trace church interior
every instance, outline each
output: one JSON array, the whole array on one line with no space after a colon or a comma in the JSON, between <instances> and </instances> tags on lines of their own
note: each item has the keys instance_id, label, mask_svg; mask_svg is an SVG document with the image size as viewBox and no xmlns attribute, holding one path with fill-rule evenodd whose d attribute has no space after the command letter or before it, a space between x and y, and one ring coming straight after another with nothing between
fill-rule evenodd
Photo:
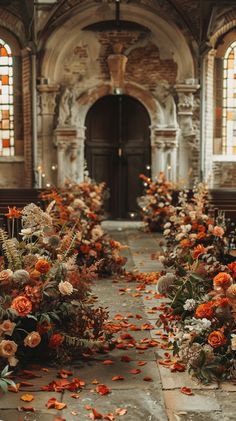
<instances>
[{"instance_id":1,"label":"church interior","mask_svg":"<svg viewBox=\"0 0 236 421\"><path fill-rule=\"evenodd\" d=\"M66 421L96 419L138 421L196 421L233 420L236 371L236 262L236 0L0 0L0 370L0 390L26 393L25 403L32 401L32 407L15 401L15 394L4 395L5 404L0 404L0 418L4 421L17 420ZM34 348L43 354L43 343L47 343L50 355L65 363L66 369L59 372L59 380L49 381L50 371L57 377L57 368L44 369L44 390L59 394L47 402L40 397L41 380L30 386L32 371L25 370L14 384L2 360L15 367L18 361L29 361ZM87 352L83 341L103 342L119 332L120 336L113 344L114 354L106 348L102 357L94 357L113 380L104 379L100 369L95 365L95 378L89 365L81 367L82 375L89 378L90 386L77 377L71 380L71 365L75 351L66 354L66 348L81 348L83 362L94 350ZM203 359L200 365L184 360L185 344L174 339L181 319L190 349ZM121 362L140 361L129 370L133 376L126 390L122 383L128 374L115 362L116 354ZM95 298L91 298L87 282L99 277L104 279L96 281L93 291L103 309L94 309ZM179 360L169 354L175 345L181 349L183 359ZM185 371L185 365L202 384L196 386ZM142 387L136 379L142 370L145 396L140 397ZM165 293L172 302L171 314L165 307ZM83 332L77 315L88 322ZM25 323L26 317L37 322L32 328ZM130 321L133 317L144 322L138 327ZM71 337L70 310L75 332ZM114 319L107 322L106 308ZM21 338L18 329L29 333ZM152 368L156 359L160 370ZM227 392L231 402L226 409ZM53 317L53 306L60 310ZM172 338L167 346L166 340L169 334ZM207 388L207 382L213 382L212 388ZM148 336L140 339L140 331ZM199 288L192 285L199 279ZM111 390L116 384L117 395ZM191 320L191 330L185 320ZM154 352L159 345L160 355ZM100 405L103 398L106 410ZM84 402L80 408L76 400ZM91 393L99 397L90 399Z\"/></svg>"}]
</instances>

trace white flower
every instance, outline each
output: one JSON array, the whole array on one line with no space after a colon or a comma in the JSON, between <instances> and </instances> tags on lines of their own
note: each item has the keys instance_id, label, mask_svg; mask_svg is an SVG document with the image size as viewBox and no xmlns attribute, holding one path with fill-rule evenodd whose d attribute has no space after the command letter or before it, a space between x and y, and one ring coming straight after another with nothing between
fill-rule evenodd
<instances>
[{"instance_id":1,"label":"white flower","mask_svg":"<svg viewBox=\"0 0 236 421\"><path fill-rule=\"evenodd\" d=\"M72 294L73 290L73 287L71 283L67 281L62 281L58 284L58 288L61 294L64 295L68 295Z\"/></svg>"},{"instance_id":2,"label":"white flower","mask_svg":"<svg viewBox=\"0 0 236 421\"><path fill-rule=\"evenodd\" d=\"M168 222L164 225L164 229L166 229L170 227L172 225L170 224L172 223Z\"/></svg>"},{"instance_id":3,"label":"white flower","mask_svg":"<svg viewBox=\"0 0 236 421\"><path fill-rule=\"evenodd\" d=\"M165 206L163 202L160 202L159 204L159 208L163 208Z\"/></svg>"},{"instance_id":4,"label":"white flower","mask_svg":"<svg viewBox=\"0 0 236 421\"><path fill-rule=\"evenodd\" d=\"M236 350L236 335L235 334L231 334L231 346L232 350Z\"/></svg>"},{"instance_id":5,"label":"white flower","mask_svg":"<svg viewBox=\"0 0 236 421\"><path fill-rule=\"evenodd\" d=\"M26 229L22 229L20 233L20 235L24 236L23 237L23 239L28 237L31 236L32 236L33 232L32 228L24 228Z\"/></svg>"},{"instance_id":6,"label":"white flower","mask_svg":"<svg viewBox=\"0 0 236 421\"><path fill-rule=\"evenodd\" d=\"M176 235L176 240L179 241L185 237L186 236L182 233L180 233Z\"/></svg>"},{"instance_id":7,"label":"white flower","mask_svg":"<svg viewBox=\"0 0 236 421\"><path fill-rule=\"evenodd\" d=\"M165 229L163 233L164 236L169 235L171 231L170 229Z\"/></svg>"},{"instance_id":8,"label":"white flower","mask_svg":"<svg viewBox=\"0 0 236 421\"><path fill-rule=\"evenodd\" d=\"M98 225L97 225L92 229L91 234L93 242L94 241L96 241L104 235L104 233L100 226Z\"/></svg>"},{"instance_id":9,"label":"white flower","mask_svg":"<svg viewBox=\"0 0 236 421\"><path fill-rule=\"evenodd\" d=\"M191 231L192 226L189 224L185 225L181 225L180 227L183 232L187 232Z\"/></svg>"},{"instance_id":10,"label":"white flower","mask_svg":"<svg viewBox=\"0 0 236 421\"><path fill-rule=\"evenodd\" d=\"M190 311L194 309L196 305L196 301L193 299L187 299L183 307L184 309L185 310Z\"/></svg>"},{"instance_id":11,"label":"white flower","mask_svg":"<svg viewBox=\"0 0 236 421\"><path fill-rule=\"evenodd\" d=\"M164 263L165 259L165 256L161 255L161 257L160 255L158 259L160 263Z\"/></svg>"},{"instance_id":12,"label":"white flower","mask_svg":"<svg viewBox=\"0 0 236 421\"><path fill-rule=\"evenodd\" d=\"M189 215L192 220L196 218L196 211L191 211L190 210Z\"/></svg>"},{"instance_id":13,"label":"white flower","mask_svg":"<svg viewBox=\"0 0 236 421\"><path fill-rule=\"evenodd\" d=\"M191 324L185 324L185 328L189 329L189 331L195 331L196 333L200 333L208 329L211 325L211 321L205 318L199 319L193 318L187 321Z\"/></svg>"},{"instance_id":14,"label":"white flower","mask_svg":"<svg viewBox=\"0 0 236 421\"><path fill-rule=\"evenodd\" d=\"M8 358L8 362L10 366L15 367L17 364L19 360L15 357L13 356L12 356Z\"/></svg>"}]
</instances>

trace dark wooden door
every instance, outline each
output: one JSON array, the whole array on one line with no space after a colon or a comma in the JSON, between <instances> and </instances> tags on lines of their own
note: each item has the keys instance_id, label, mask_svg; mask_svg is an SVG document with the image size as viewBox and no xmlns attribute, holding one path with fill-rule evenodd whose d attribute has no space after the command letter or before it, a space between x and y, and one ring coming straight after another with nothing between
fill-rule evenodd
<instances>
[{"instance_id":1,"label":"dark wooden door","mask_svg":"<svg viewBox=\"0 0 236 421\"><path fill-rule=\"evenodd\" d=\"M109 217L116 218L129 218L131 213L138 211L137 202L137 197L141 194L143 189L141 180L139 178L139 173L146 173L146 166L150 164L150 121L149 116L144 106L138 101L131 97L123 95L121 96L109 95L100 99L92 106L87 115L86 120L86 143L85 154L90 175L94 179L98 182L105 181L110 191L110 196L107 205L107 212Z\"/></svg>"}]
</instances>

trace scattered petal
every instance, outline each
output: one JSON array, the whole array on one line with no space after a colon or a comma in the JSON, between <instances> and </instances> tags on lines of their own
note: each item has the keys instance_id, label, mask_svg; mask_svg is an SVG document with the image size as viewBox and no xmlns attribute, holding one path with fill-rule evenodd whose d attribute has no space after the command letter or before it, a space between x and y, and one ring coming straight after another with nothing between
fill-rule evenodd
<instances>
[{"instance_id":1,"label":"scattered petal","mask_svg":"<svg viewBox=\"0 0 236 421\"><path fill-rule=\"evenodd\" d=\"M141 370L139 369L132 369L128 372L131 374L140 374L141 372Z\"/></svg>"},{"instance_id":2,"label":"scattered petal","mask_svg":"<svg viewBox=\"0 0 236 421\"><path fill-rule=\"evenodd\" d=\"M112 377L112 381L115 381L124 380L124 377L122 376L116 375L118 376L114 376Z\"/></svg>"},{"instance_id":3,"label":"scattered petal","mask_svg":"<svg viewBox=\"0 0 236 421\"><path fill-rule=\"evenodd\" d=\"M101 384L96 387L96 392L103 396L104 395L108 394L109 392L110 394L110 389L105 385L103 384Z\"/></svg>"},{"instance_id":4,"label":"scattered petal","mask_svg":"<svg viewBox=\"0 0 236 421\"><path fill-rule=\"evenodd\" d=\"M31 402L34 398L34 396L30 394L25 394L21 396L20 399L25 402Z\"/></svg>"},{"instance_id":5,"label":"scattered petal","mask_svg":"<svg viewBox=\"0 0 236 421\"><path fill-rule=\"evenodd\" d=\"M188 395L193 395L192 389L187 387L181 387L180 392L181 390L181 393Z\"/></svg>"},{"instance_id":6,"label":"scattered petal","mask_svg":"<svg viewBox=\"0 0 236 421\"><path fill-rule=\"evenodd\" d=\"M103 417L104 416L100 413L95 410L97 409L92 408L92 411L89 415L90 419L94 420L98 419L102 419Z\"/></svg>"},{"instance_id":7,"label":"scattered petal","mask_svg":"<svg viewBox=\"0 0 236 421\"><path fill-rule=\"evenodd\" d=\"M114 362L111 360L104 360L103 363L105 365L112 365Z\"/></svg>"},{"instance_id":8,"label":"scattered petal","mask_svg":"<svg viewBox=\"0 0 236 421\"><path fill-rule=\"evenodd\" d=\"M148 382L152 382L154 380L150 377L147 376L143 378L143 380Z\"/></svg>"},{"instance_id":9,"label":"scattered petal","mask_svg":"<svg viewBox=\"0 0 236 421\"><path fill-rule=\"evenodd\" d=\"M123 408L117 408L115 412L116 412L117 415L122 416L126 414L127 413L127 409Z\"/></svg>"},{"instance_id":10,"label":"scattered petal","mask_svg":"<svg viewBox=\"0 0 236 421\"><path fill-rule=\"evenodd\" d=\"M115 418L113 414L111 413L107 413L109 414L104 415L103 419L106 420L111 421L115 420Z\"/></svg>"}]
</instances>

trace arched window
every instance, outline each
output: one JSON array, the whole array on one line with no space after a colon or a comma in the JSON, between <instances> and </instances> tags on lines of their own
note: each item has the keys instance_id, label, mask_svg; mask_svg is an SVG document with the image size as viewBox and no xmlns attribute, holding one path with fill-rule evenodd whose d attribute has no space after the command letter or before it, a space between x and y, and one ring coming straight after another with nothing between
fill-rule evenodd
<instances>
[{"instance_id":1,"label":"arched window","mask_svg":"<svg viewBox=\"0 0 236 421\"><path fill-rule=\"evenodd\" d=\"M223 59L223 93L222 116L222 154L227 155L236 155L236 40L227 49Z\"/></svg>"},{"instance_id":2,"label":"arched window","mask_svg":"<svg viewBox=\"0 0 236 421\"><path fill-rule=\"evenodd\" d=\"M0 156L10 156L14 155L14 119L13 96L13 63L11 50L8 44L7 44L0 38Z\"/></svg>"}]
</instances>

